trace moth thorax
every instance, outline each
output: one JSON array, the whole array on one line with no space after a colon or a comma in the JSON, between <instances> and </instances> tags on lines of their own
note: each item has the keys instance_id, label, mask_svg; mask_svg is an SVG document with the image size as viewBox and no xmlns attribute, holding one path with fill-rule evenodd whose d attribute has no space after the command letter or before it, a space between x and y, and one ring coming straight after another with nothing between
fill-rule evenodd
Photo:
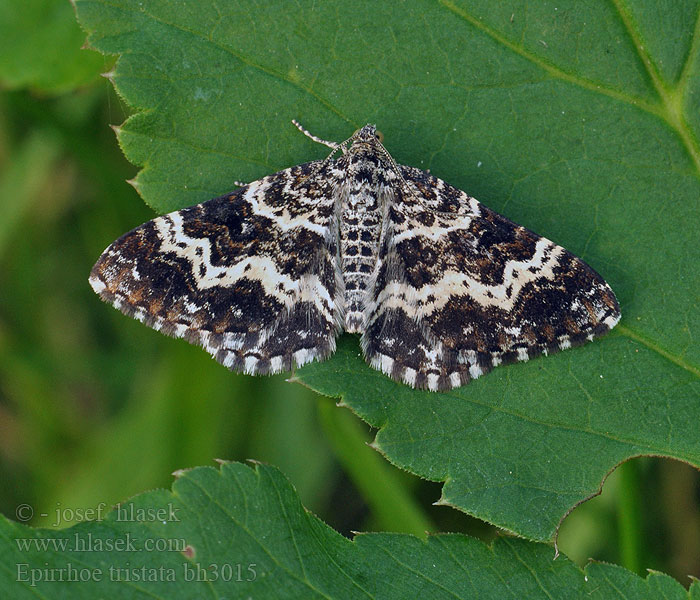
<instances>
[{"instance_id":1,"label":"moth thorax","mask_svg":"<svg viewBox=\"0 0 700 600\"><path fill-rule=\"evenodd\" d=\"M379 238L381 230L382 214L376 202L351 202L356 199L351 196L342 208L340 225L341 245L341 264L345 287L345 330L352 333L362 332L364 322L364 310L367 303L369 283L377 261Z\"/></svg>"}]
</instances>

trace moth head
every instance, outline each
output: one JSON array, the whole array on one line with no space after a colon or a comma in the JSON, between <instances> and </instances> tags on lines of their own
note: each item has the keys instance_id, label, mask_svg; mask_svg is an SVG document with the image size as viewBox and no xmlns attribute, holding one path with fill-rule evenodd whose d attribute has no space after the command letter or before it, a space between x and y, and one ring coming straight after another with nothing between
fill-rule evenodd
<instances>
[{"instance_id":1,"label":"moth head","mask_svg":"<svg viewBox=\"0 0 700 600\"><path fill-rule=\"evenodd\" d=\"M377 140L381 143L384 137L382 133L376 129L376 125L368 124L363 127L355 131L352 137L353 141L367 142L371 142Z\"/></svg>"}]
</instances>

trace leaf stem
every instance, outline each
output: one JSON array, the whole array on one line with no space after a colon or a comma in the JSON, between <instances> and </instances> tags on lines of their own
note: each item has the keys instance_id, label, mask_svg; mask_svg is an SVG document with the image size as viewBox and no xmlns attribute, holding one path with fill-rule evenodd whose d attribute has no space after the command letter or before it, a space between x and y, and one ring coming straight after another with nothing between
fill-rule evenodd
<instances>
[{"instance_id":1,"label":"leaf stem","mask_svg":"<svg viewBox=\"0 0 700 600\"><path fill-rule=\"evenodd\" d=\"M639 476L638 461L628 461L618 466L619 479L618 500L617 505L618 511L618 533L621 563L626 568L639 575L643 575L642 568L642 558L643 552L641 540L641 514L639 490Z\"/></svg>"},{"instance_id":2,"label":"leaf stem","mask_svg":"<svg viewBox=\"0 0 700 600\"><path fill-rule=\"evenodd\" d=\"M330 398L320 397L318 404L319 419L339 461L354 484L358 489L383 528L388 531L411 533L425 540L427 531L435 531L436 528L403 484L394 469L384 461L382 457L368 446L370 439L356 417L347 411L339 410Z\"/></svg>"}]
</instances>

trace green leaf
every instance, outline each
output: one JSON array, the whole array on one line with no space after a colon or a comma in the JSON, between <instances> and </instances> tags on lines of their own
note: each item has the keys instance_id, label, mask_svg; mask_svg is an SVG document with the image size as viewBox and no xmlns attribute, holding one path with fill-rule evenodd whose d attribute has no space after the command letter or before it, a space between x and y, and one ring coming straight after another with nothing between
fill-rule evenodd
<instances>
[{"instance_id":1,"label":"green leaf","mask_svg":"<svg viewBox=\"0 0 700 600\"><path fill-rule=\"evenodd\" d=\"M234 180L252 180L283 167L324 156L327 151L299 134L288 122L295 117L318 136L341 141L366 122L377 122L396 161L428 169L519 223L563 245L586 260L610 282L622 305L623 321L609 337L559 355L502 368L450 394L421 393L394 383L362 363L356 341L343 338L335 358L301 370L298 378L320 392L336 396L380 431L375 444L393 463L426 478L447 481L441 501L537 541L552 538L563 515L598 490L606 474L627 457L645 454L675 457L700 466L700 359L699 332L700 248L697 242L700 190L698 1L657 5L652 2L457 2L299 2L291 10L286 3L235 3L77 0L78 15L96 49L120 55L113 81L120 94L138 111L124 124L118 137L129 160L143 167L134 182L145 200L159 211L173 210L231 190Z\"/></svg>"},{"instance_id":2,"label":"green leaf","mask_svg":"<svg viewBox=\"0 0 700 600\"><path fill-rule=\"evenodd\" d=\"M257 464L256 469L230 462L219 469L201 467L181 474L172 491L158 490L142 494L107 514L92 515L100 520L85 522L64 530L35 529L0 518L0 593L7 598L133 599L138 598L336 598L346 600L353 598L549 598L689 598L688 592L671 578L656 573L643 579L619 567L596 564L581 570L563 556L555 559L551 546L509 538L498 539L491 547L464 535L444 534L429 537L427 541L403 534L362 534L348 541L304 509L290 483L274 468Z\"/></svg>"},{"instance_id":3,"label":"green leaf","mask_svg":"<svg viewBox=\"0 0 700 600\"><path fill-rule=\"evenodd\" d=\"M93 81L99 72L108 70L104 58L94 52L82 50L85 35L75 21L75 13L67 0L1 0L0 6L0 81L5 87L14 88L28 87L51 93L66 91Z\"/></svg>"}]
</instances>

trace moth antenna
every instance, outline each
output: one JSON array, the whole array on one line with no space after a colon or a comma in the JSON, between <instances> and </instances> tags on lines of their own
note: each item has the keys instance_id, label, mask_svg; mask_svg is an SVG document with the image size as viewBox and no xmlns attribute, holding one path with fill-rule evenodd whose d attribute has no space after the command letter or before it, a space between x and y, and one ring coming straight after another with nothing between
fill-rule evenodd
<instances>
[{"instance_id":1,"label":"moth antenna","mask_svg":"<svg viewBox=\"0 0 700 600\"><path fill-rule=\"evenodd\" d=\"M312 134L306 129L297 121L293 118L291 122L295 125L295 127L300 131L306 136L315 142L326 146L334 150L334 151L341 147L340 143L328 141L318 137Z\"/></svg>"}]
</instances>

